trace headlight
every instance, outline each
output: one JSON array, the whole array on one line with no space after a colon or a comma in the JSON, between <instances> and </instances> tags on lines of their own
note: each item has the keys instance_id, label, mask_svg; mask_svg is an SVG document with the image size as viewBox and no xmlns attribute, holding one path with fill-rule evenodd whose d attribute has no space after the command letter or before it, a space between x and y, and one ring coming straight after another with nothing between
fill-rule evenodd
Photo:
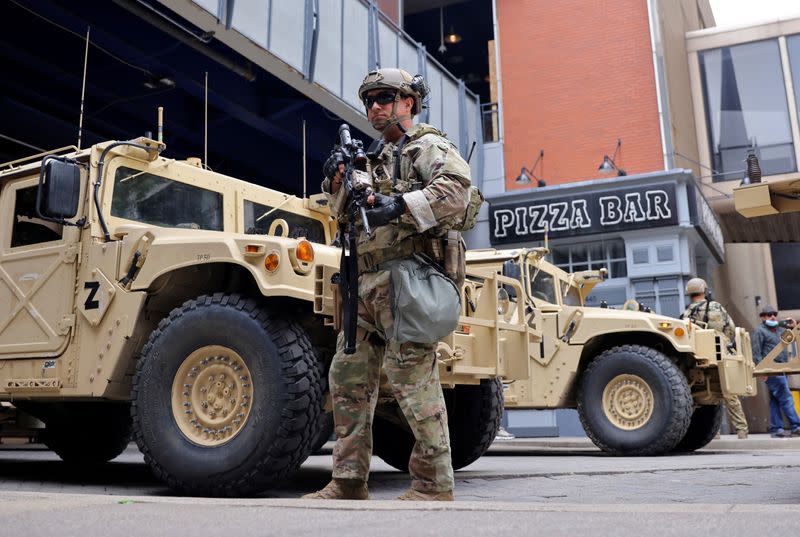
<instances>
[{"instance_id":1,"label":"headlight","mask_svg":"<svg viewBox=\"0 0 800 537\"><path fill-rule=\"evenodd\" d=\"M292 266L295 272L299 274L307 274L312 270L314 259L314 251L312 243L306 240L300 240L294 247L289 249L289 255Z\"/></svg>"},{"instance_id":2,"label":"headlight","mask_svg":"<svg viewBox=\"0 0 800 537\"><path fill-rule=\"evenodd\" d=\"M272 250L266 257L264 263L265 267L268 272L273 273L277 270L280 262L280 257L277 251Z\"/></svg>"},{"instance_id":3,"label":"headlight","mask_svg":"<svg viewBox=\"0 0 800 537\"><path fill-rule=\"evenodd\" d=\"M297 260L310 263L314 261L314 252L312 244L306 240L302 240L297 244L296 250Z\"/></svg>"},{"instance_id":4,"label":"headlight","mask_svg":"<svg viewBox=\"0 0 800 537\"><path fill-rule=\"evenodd\" d=\"M510 309L511 304L510 297L508 293L505 289L501 287L498 291L497 298L497 312L499 315L506 316L506 315Z\"/></svg>"}]
</instances>

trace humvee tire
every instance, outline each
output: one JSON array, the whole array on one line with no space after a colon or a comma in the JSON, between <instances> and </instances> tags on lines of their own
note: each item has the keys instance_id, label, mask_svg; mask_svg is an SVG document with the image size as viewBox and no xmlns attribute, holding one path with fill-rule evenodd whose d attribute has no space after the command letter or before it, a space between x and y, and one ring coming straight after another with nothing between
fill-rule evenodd
<instances>
[{"instance_id":1,"label":"humvee tire","mask_svg":"<svg viewBox=\"0 0 800 537\"><path fill-rule=\"evenodd\" d=\"M699 449L707 445L716 435L720 429L724 413L724 407L721 405L701 405L696 408L692 415L689 427L685 435L672 451L678 452L691 452Z\"/></svg>"},{"instance_id":2,"label":"humvee tire","mask_svg":"<svg viewBox=\"0 0 800 537\"><path fill-rule=\"evenodd\" d=\"M322 394L318 363L307 335L299 324L259 307L256 301L235 295L214 294L188 301L160 322L142 351L133 382L133 435L148 464L156 476L172 488L189 495L230 496L248 495L260 491L298 467L308 456L317 433L318 419L322 404Z\"/></svg>"},{"instance_id":3,"label":"humvee tire","mask_svg":"<svg viewBox=\"0 0 800 537\"><path fill-rule=\"evenodd\" d=\"M578 393L577 408L581 422L589 438L604 451L617 455L659 455L671 451L685 435L689 427L693 405L692 395L685 376L673 361L661 352L648 347L636 345L623 345L604 351L591 362L581 377Z\"/></svg>"},{"instance_id":4,"label":"humvee tire","mask_svg":"<svg viewBox=\"0 0 800 537\"><path fill-rule=\"evenodd\" d=\"M481 380L480 385L458 385L451 389L444 391L447 408L453 470L458 470L467 466L475 461L485 453L494 440L501 423L503 411L503 386L499 378ZM388 464L396 469L407 472L410 457L414 444L414 437L407 425L401 426L376 414L373 425L373 452Z\"/></svg>"},{"instance_id":5,"label":"humvee tire","mask_svg":"<svg viewBox=\"0 0 800 537\"><path fill-rule=\"evenodd\" d=\"M322 412L319 418L318 433L313 443L312 441L312 448L311 452L315 453L319 452L332 436L334 429L333 412Z\"/></svg>"},{"instance_id":6,"label":"humvee tire","mask_svg":"<svg viewBox=\"0 0 800 537\"><path fill-rule=\"evenodd\" d=\"M115 458L123 452L130 442L131 432L130 404L124 403L83 402L70 402L66 403L36 404L29 406L23 404L20 408L42 420L46 426L40 437L41 441L67 463L77 465L89 465L107 462Z\"/></svg>"}]
</instances>

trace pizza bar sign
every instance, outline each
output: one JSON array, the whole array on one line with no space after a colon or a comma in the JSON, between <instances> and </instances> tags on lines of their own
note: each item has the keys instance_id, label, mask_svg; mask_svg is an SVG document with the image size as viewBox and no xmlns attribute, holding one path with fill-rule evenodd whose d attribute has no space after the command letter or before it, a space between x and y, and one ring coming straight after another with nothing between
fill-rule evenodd
<instances>
[{"instance_id":1,"label":"pizza bar sign","mask_svg":"<svg viewBox=\"0 0 800 537\"><path fill-rule=\"evenodd\" d=\"M677 224L677 214L674 184L653 186L575 195L570 197L532 200L510 204L490 204L491 244L512 243L543 239L545 229L549 230L549 237L564 237L614 231L620 231Z\"/></svg>"}]
</instances>

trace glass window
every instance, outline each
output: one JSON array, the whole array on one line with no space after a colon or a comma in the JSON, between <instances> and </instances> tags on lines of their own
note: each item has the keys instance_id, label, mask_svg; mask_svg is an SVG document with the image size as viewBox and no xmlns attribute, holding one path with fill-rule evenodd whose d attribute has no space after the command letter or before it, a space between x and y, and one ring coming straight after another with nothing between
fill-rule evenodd
<instances>
[{"instance_id":1,"label":"glass window","mask_svg":"<svg viewBox=\"0 0 800 537\"><path fill-rule=\"evenodd\" d=\"M645 264L649 263L649 252L647 247L642 248L632 248L633 264Z\"/></svg>"},{"instance_id":2,"label":"glass window","mask_svg":"<svg viewBox=\"0 0 800 537\"><path fill-rule=\"evenodd\" d=\"M610 278L627 277L627 266L624 242L621 238L612 240L603 241L586 244L577 244L552 247L550 258L552 263L568 272L577 272L590 269L595 270L602 268L608 268Z\"/></svg>"},{"instance_id":3,"label":"glass window","mask_svg":"<svg viewBox=\"0 0 800 537\"><path fill-rule=\"evenodd\" d=\"M115 182L111 212L113 216L133 220L158 226L221 231L223 227L223 203L221 194L138 170L126 167L119 167L115 174Z\"/></svg>"},{"instance_id":4,"label":"glass window","mask_svg":"<svg viewBox=\"0 0 800 537\"><path fill-rule=\"evenodd\" d=\"M657 246L656 251L657 262L669 262L674 260L673 249L672 245L664 245L662 246Z\"/></svg>"},{"instance_id":5,"label":"glass window","mask_svg":"<svg viewBox=\"0 0 800 537\"><path fill-rule=\"evenodd\" d=\"M712 164L715 171L714 181L738 180L743 177L743 165L748 149L754 148L764 176L795 171L796 167L778 40L774 39L704 51L699 54Z\"/></svg>"},{"instance_id":6,"label":"glass window","mask_svg":"<svg viewBox=\"0 0 800 537\"><path fill-rule=\"evenodd\" d=\"M41 219L36 213L35 208L37 192L37 186L17 190L15 200L14 213L12 226L11 247L16 247L30 245L59 240L62 238L63 226L59 224Z\"/></svg>"},{"instance_id":7,"label":"glass window","mask_svg":"<svg viewBox=\"0 0 800 537\"><path fill-rule=\"evenodd\" d=\"M681 312L679 303L681 290L680 281L678 278L671 276L654 278L638 280L632 280L632 283L635 299L642 304L648 307L653 311L660 314L672 317L678 317Z\"/></svg>"},{"instance_id":8,"label":"glass window","mask_svg":"<svg viewBox=\"0 0 800 537\"><path fill-rule=\"evenodd\" d=\"M530 277L534 279L531 282L531 291L533 298L539 299L552 304L557 304L555 293L554 281L553 276L542 271L537 272L533 266L530 266Z\"/></svg>"},{"instance_id":9,"label":"glass window","mask_svg":"<svg viewBox=\"0 0 800 537\"><path fill-rule=\"evenodd\" d=\"M317 220L280 209L272 210L272 207L246 200L244 200L244 227L247 234L267 234L270 227L275 220L284 219L288 225L288 236L294 238L303 237L312 242L325 244L325 234L323 224Z\"/></svg>"},{"instance_id":10,"label":"glass window","mask_svg":"<svg viewBox=\"0 0 800 537\"><path fill-rule=\"evenodd\" d=\"M800 34L797 35L789 36L786 39L791 74L796 105L797 110L800 111Z\"/></svg>"},{"instance_id":11,"label":"glass window","mask_svg":"<svg viewBox=\"0 0 800 537\"><path fill-rule=\"evenodd\" d=\"M800 269L800 244L794 243L776 243L770 245L773 262L773 271L778 301L777 307L781 310L789 310L800 309L800 280L797 276Z\"/></svg>"},{"instance_id":12,"label":"glass window","mask_svg":"<svg viewBox=\"0 0 800 537\"><path fill-rule=\"evenodd\" d=\"M579 291L576 286L570 285L566 282L562 282L562 290L563 304L569 306L582 306L581 302L580 295Z\"/></svg>"},{"instance_id":13,"label":"glass window","mask_svg":"<svg viewBox=\"0 0 800 537\"><path fill-rule=\"evenodd\" d=\"M581 248L571 248L572 259L572 263L582 263L586 262L588 258L587 254L588 248L585 246Z\"/></svg>"},{"instance_id":14,"label":"glass window","mask_svg":"<svg viewBox=\"0 0 800 537\"><path fill-rule=\"evenodd\" d=\"M559 247L553 247L551 251L552 253L553 264L560 266L569 265L569 248Z\"/></svg>"}]
</instances>

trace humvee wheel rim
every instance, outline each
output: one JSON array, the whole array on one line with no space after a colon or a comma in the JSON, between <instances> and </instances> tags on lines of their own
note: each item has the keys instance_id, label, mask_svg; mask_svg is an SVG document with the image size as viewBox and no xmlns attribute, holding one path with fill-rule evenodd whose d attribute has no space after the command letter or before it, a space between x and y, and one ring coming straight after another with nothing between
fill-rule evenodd
<instances>
[{"instance_id":1,"label":"humvee wheel rim","mask_svg":"<svg viewBox=\"0 0 800 537\"><path fill-rule=\"evenodd\" d=\"M606 416L612 424L621 429L628 430L635 430L645 425L651 417L653 412L653 392L647 383L637 375L623 374L615 377L607 384L603 392L603 409Z\"/></svg>"},{"instance_id":2,"label":"humvee wheel rim","mask_svg":"<svg viewBox=\"0 0 800 537\"><path fill-rule=\"evenodd\" d=\"M229 348L221 346L205 346L194 351L183 361L174 378L172 389L172 410L174 418L182 433L193 443L206 447L212 447L227 443L243 429L249 415L253 392L250 371L241 356Z\"/></svg>"}]
</instances>

